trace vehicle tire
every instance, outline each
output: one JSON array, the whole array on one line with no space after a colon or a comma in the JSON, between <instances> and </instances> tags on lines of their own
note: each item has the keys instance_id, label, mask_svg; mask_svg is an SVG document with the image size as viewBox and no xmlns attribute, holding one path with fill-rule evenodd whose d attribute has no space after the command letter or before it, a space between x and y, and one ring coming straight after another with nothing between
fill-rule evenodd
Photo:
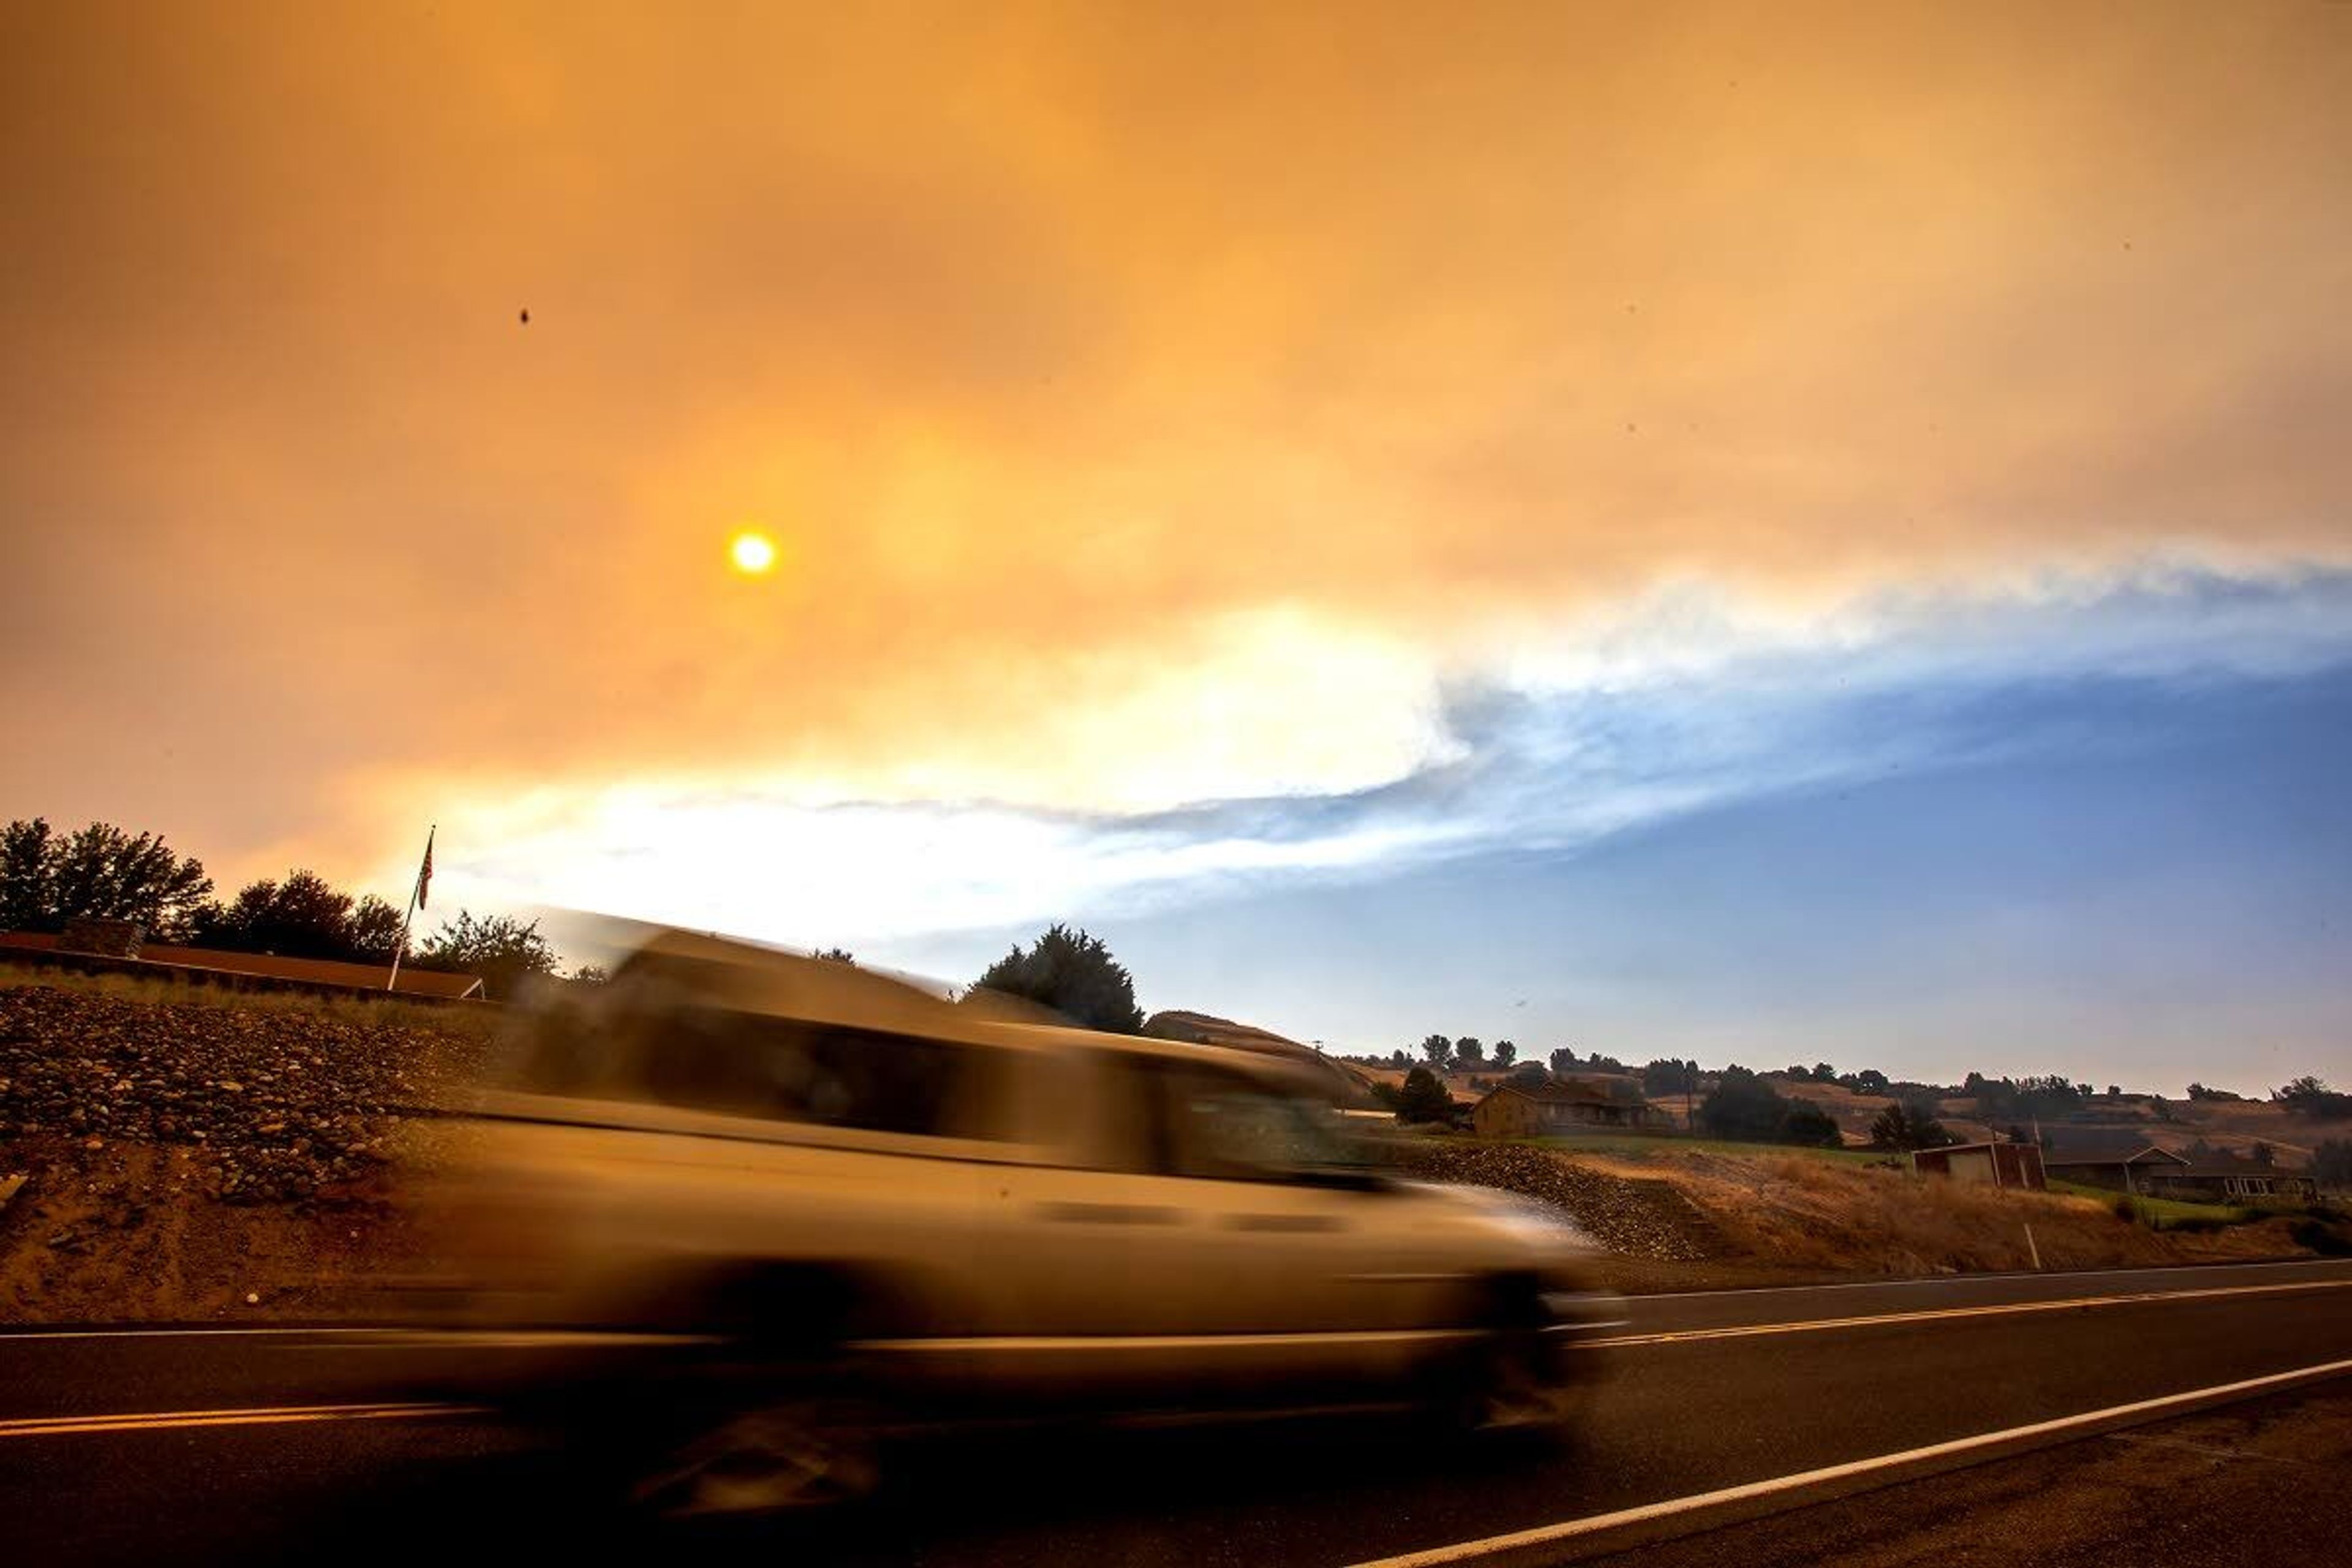
<instances>
[{"instance_id":1,"label":"vehicle tire","mask_svg":"<svg viewBox=\"0 0 2352 1568\"><path fill-rule=\"evenodd\" d=\"M1481 1440L1548 1440L1560 1436L1572 1423L1582 1403L1580 1384L1570 1374L1557 1337L1546 1331L1550 1321L1534 1283L1506 1279L1492 1288L1486 1312L1487 1331L1470 1356L1448 1413L1450 1424L1463 1435Z\"/></svg>"},{"instance_id":2,"label":"vehicle tire","mask_svg":"<svg viewBox=\"0 0 2352 1568\"><path fill-rule=\"evenodd\" d=\"M654 1520L675 1521L834 1509L857 1501L876 1490L881 1477L878 1415L863 1402L822 1394L780 1398L690 1425L642 1453L631 1470L625 1501L633 1511Z\"/></svg>"},{"instance_id":3,"label":"vehicle tire","mask_svg":"<svg viewBox=\"0 0 2352 1568\"><path fill-rule=\"evenodd\" d=\"M733 1281L711 1297L696 1324L713 1335L633 1378L592 1441L608 1489L636 1517L663 1521L833 1509L867 1496L879 1486L885 1413L844 1346L856 1301L845 1282L829 1277L782 1276Z\"/></svg>"}]
</instances>

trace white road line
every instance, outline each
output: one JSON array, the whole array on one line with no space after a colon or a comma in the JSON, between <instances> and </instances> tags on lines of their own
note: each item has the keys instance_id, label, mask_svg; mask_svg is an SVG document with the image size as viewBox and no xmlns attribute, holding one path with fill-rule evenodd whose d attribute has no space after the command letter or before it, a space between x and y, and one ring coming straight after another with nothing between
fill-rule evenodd
<instances>
[{"instance_id":1,"label":"white road line","mask_svg":"<svg viewBox=\"0 0 2352 1568\"><path fill-rule=\"evenodd\" d=\"M215 1410L77 1415L0 1420L0 1440L91 1433L357 1420L394 1419L480 1412L481 1406L421 1402L220 1409Z\"/></svg>"},{"instance_id":2,"label":"white road line","mask_svg":"<svg viewBox=\"0 0 2352 1568\"><path fill-rule=\"evenodd\" d=\"M95 1330L23 1331L0 1333L0 1342L124 1338L158 1340L197 1337L248 1337L298 1335L347 1335L379 1334L386 1331L377 1327L330 1326L299 1327L285 1326L242 1326L213 1328L127 1328Z\"/></svg>"},{"instance_id":3,"label":"white road line","mask_svg":"<svg viewBox=\"0 0 2352 1568\"><path fill-rule=\"evenodd\" d=\"M2352 1360L2342 1360L2096 1410L1633 1508L1353 1564L1349 1568L1441 1568L1508 1552L1591 1536L1625 1526L1828 1484L1912 1464L1926 1463L2109 1422L2126 1421L2203 1401L2234 1398L2302 1381L2352 1374Z\"/></svg>"},{"instance_id":4,"label":"white road line","mask_svg":"<svg viewBox=\"0 0 2352 1568\"><path fill-rule=\"evenodd\" d=\"M2021 1280L2056 1280L2134 1275L2159 1277L2275 1268L2346 1268L2345 1260L2324 1258L2289 1258L2217 1264L2068 1270L2018 1270L1874 1280L1853 1280L1805 1285L1732 1287L1718 1289L1643 1293L1628 1299L1644 1301L1710 1298L1732 1298L1832 1290L1892 1289L1933 1286L1963 1287Z\"/></svg>"},{"instance_id":5,"label":"white road line","mask_svg":"<svg viewBox=\"0 0 2352 1568\"><path fill-rule=\"evenodd\" d=\"M1830 1319L1703 1328L1579 1341L1576 1348L1586 1350L1620 1348L1885 1325L1974 1317L2022 1314L2172 1301L2352 1288L2351 1279L2086 1297L1861 1315Z\"/></svg>"}]
</instances>

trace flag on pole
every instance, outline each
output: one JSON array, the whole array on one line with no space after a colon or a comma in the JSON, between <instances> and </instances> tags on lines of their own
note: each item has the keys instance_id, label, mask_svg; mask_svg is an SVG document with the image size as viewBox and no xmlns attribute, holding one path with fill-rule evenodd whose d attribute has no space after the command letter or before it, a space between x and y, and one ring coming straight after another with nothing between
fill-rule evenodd
<instances>
[{"instance_id":1,"label":"flag on pole","mask_svg":"<svg viewBox=\"0 0 2352 1568\"><path fill-rule=\"evenodd\" d=\"M419 909L426 906L429 884L433 872L433 839L436 829L428 830L428 839L418 878L416 904Z\"/></svg>"}]
</instances>

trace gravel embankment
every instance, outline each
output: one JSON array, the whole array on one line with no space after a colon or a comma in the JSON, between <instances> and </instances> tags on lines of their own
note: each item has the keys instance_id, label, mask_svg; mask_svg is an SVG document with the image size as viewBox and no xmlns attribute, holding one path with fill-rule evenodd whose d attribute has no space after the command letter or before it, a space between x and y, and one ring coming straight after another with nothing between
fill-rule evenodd
<instances>
[{"instance_id":1,"label":"gravel embankment","mask_svg":"<svg viewBox=\"0 0 2352 1568\"><path fill-rule=\"evenodd\" d=\"M1395 1150L1399 1165L1418 1177L1502 1189L1555 1205L1569 1214L1601 1247L1623 1257L1670 1262L1695 1262L1723 1256L1728 1248L1714 1226L1683 1196L1664 1182L1626 1179L1587 1170L1549 1151L1517 1144L1409 1138L1397 1140Z\"/></svg>"},{"instance_id":2,"label":"gravel embankment","mask_svg":"<svg viewBox=\"0 0 2352 1568\"><path fill-rule=\"evenodd\" d=\"M101 1151L117 1141L193 1148L207 1194L229 1203L297 1202L365 1175L385 1160L394 1118L426 1106L480 1058L482 1031L403 1006L398 1017L354 1019L304 1007L136 1002L43 986L0 987L0 1148L16 1140L63 1138L84 1151Z\"/></svg>"}]
</instances>

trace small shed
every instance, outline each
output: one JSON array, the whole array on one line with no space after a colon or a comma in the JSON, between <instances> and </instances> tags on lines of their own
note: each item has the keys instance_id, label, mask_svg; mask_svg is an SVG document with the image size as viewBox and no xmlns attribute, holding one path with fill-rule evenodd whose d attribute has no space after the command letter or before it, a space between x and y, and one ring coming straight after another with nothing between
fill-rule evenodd
<instances>
[{"instance_id":1,"label":"small shed","mask_svg":"<svg viewBox=\"0 0 2352 1568\"><path fill-rule=\"evenodd\" d=\"M2032 1144L2008 1142L1977 1142L1916 1151L1912 1155L1914 1169L1918 1173L1943 1176L1962 1184L1988 1184L2001 1189L2046 1190L2046 1179L2040 1149Z\"/></svg>"}]
</instances>

